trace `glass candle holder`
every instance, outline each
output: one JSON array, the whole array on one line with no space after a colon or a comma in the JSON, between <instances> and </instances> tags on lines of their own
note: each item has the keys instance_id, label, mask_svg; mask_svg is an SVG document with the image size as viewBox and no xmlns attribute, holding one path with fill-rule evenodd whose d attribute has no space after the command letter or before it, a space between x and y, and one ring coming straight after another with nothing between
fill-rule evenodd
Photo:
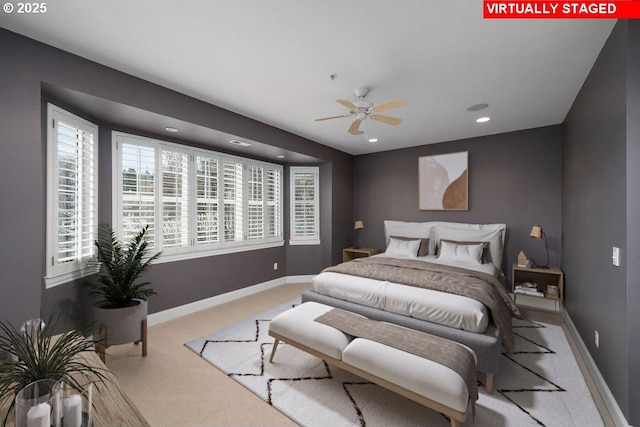
<instances>
[{"instance_id":1,"label":"glass candle holder","mask_svg":"<svg viewBox=\"0 0 640 427\"><path fill-rule=\"evenodd\" d=\"M58 405L56 410L57 422L56 427L88 427L92 426L92 401L93 383L90 377L84 374L77 373L58 381L56 386L58 399L57 401Z\"/></svg>"},{"instance_id":2,"label":"glass candle holder","mask_svg":"<svg viewBox=\"0 0 640 427\"><path fill-rule=\"evenodd\" d=\"M16 418L15 423L16 427L47 427L56 426L56 421L55 408L57 408L57 381L50 379L42 379L29 384L19 391L15 399L15 412Z\"/></svg>"}]
</instances>

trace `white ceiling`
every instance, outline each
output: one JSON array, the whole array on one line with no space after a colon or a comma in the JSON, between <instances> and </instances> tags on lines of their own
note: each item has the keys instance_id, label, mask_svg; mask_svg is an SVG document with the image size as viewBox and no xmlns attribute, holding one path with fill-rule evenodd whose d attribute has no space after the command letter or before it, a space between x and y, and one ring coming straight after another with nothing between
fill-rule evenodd
<instances>
[{"instance_id":1,"label":"white ceiling","mask_svg":"<svg viewBox=\"0 0 640 427\"><path fill-rule=\"evenodd\" d=\"M58 0L47 3L47 13L35 15L1 13L0 22L2 27L128 73L351 154L375 152L561 123L614 25L614 20L484 20L481 0L193 0L189 1L147 0ZM359 86L371 87L367 100L377 104L399 97L405 99L408 105L383 113L404 119L398 127L369 120L368 134L381 140L374 144L365 141L365 135L356 136L346 133L352 119L346 118L317 122L313 119L349 113L335 98L354 100L353 89ZM490 106L482 112L467 112L468 106L486 102ZM491 121L480 125L474 121L480 115L490 115Z\"/></svg>"}]
</instances>

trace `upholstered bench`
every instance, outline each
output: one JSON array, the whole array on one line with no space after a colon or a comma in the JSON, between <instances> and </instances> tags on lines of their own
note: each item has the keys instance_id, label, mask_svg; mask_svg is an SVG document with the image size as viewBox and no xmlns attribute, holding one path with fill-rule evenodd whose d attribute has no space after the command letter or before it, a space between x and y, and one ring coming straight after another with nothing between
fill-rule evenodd
<instances>
[{"instance_id":1,"label":"upholstered bench","mask_svg":"<svg viewBox=\"0 0 640 427\"><path fill-rule=\"evenodd\" d=\"M368 337L357 337L322 322L332 310L341 310L314 302L307 302L280 314L271 321L268 332L275 339L270 358L272 363L279 342L282 341L324 360L333 365L350 372L437 411L449 417L452 427L458 426L465 421L468 412L477 398L477 389L451 368L419 355L377 341ZM375 329L397 328L397 333L425 340L445 340L438 337L399 326L369 320L359 315L343 312L338 314L356 316L364 322L374 322ZM470 353L473 366L469 367L475 373L475 354L468 348L456 343L451 344L457 347L453 350ZM450 355L458 360L461 353Z\"/></svg>"}]
</instances>

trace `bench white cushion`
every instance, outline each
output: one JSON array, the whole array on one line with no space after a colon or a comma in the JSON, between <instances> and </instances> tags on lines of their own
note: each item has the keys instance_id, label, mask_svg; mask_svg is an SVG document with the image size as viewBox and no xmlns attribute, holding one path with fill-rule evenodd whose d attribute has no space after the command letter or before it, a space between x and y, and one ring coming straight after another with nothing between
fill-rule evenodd
<instances>
[{"instance_id":1,"label":"bench white cushion","mask_svg":"<svg viewBox=\"0 0 640 427\"><path fill-rule=\"evenodd\" d=\"M415 355L366 339L356 338L345 348L342 354L342 361L361 370L371 373L381 378L460 412L466 412L469 399L468 389L463 379L454 371L447 367Z\"/></svg>"},{"instance_id":2,"label":"bench white cushion","mask_svg":"<svg viewBox=\"0 0 640 427\"><path fill-rule=\"evenodd\" d=\"M270 322L269 331L311 348L335 359L341 360L343 351L351 341L353 337L327 325L314 321L314 319L333 309L333 307L313 302L307 302L282 313L277 316Z\"/></svg>"}]
</instances>

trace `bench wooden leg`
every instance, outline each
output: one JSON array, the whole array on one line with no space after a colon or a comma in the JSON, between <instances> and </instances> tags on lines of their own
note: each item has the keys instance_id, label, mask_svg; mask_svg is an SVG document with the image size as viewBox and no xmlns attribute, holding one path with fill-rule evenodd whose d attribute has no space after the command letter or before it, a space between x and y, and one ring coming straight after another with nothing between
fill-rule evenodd
<instances>
[{"instance_id":1,"label":"bench wooden leg","mask_svg":"<svg viewBox=\"0 0 640 427\"><path fill-rule=\"evenodd\" d=\"M280 340L275 338L272 350L269 361L271 363L275 354L276 350Z\"/></svg>"},{"instance_id":2,"label":"bench wooden leg","mask_svg":"<svg viewBox=\"0 0 640 427\"><path fill-rule=\"evenodd\" d=\"M141 334L142 340L141 338L142 344L142 355L143 357L147 355L147 319L143 319L141 322Z\"/></svg>"},{"instance_id":3,"label":"bench wooden leg","mask_svg":"<svg viewBox=\"0 0 640 427\"><path fill-rule=\"evenodd\" d=\"M485 388L487 393L489 394L493 394L494 378L494 374L491 374L487 373L486 375Z\"/></svg>"},{"instance_id":4,"label":"bench wooden leg","mask_svg":"<svg viewBox=\"0 0 640 427\"><path fill-rule=\"evenodd\" d=\"M97 351L103 363L107 362L106 361L106 326L102 325L104 326L100 326L99 331L99 338L97 346Z\"/></svg>"}]
</instances>

